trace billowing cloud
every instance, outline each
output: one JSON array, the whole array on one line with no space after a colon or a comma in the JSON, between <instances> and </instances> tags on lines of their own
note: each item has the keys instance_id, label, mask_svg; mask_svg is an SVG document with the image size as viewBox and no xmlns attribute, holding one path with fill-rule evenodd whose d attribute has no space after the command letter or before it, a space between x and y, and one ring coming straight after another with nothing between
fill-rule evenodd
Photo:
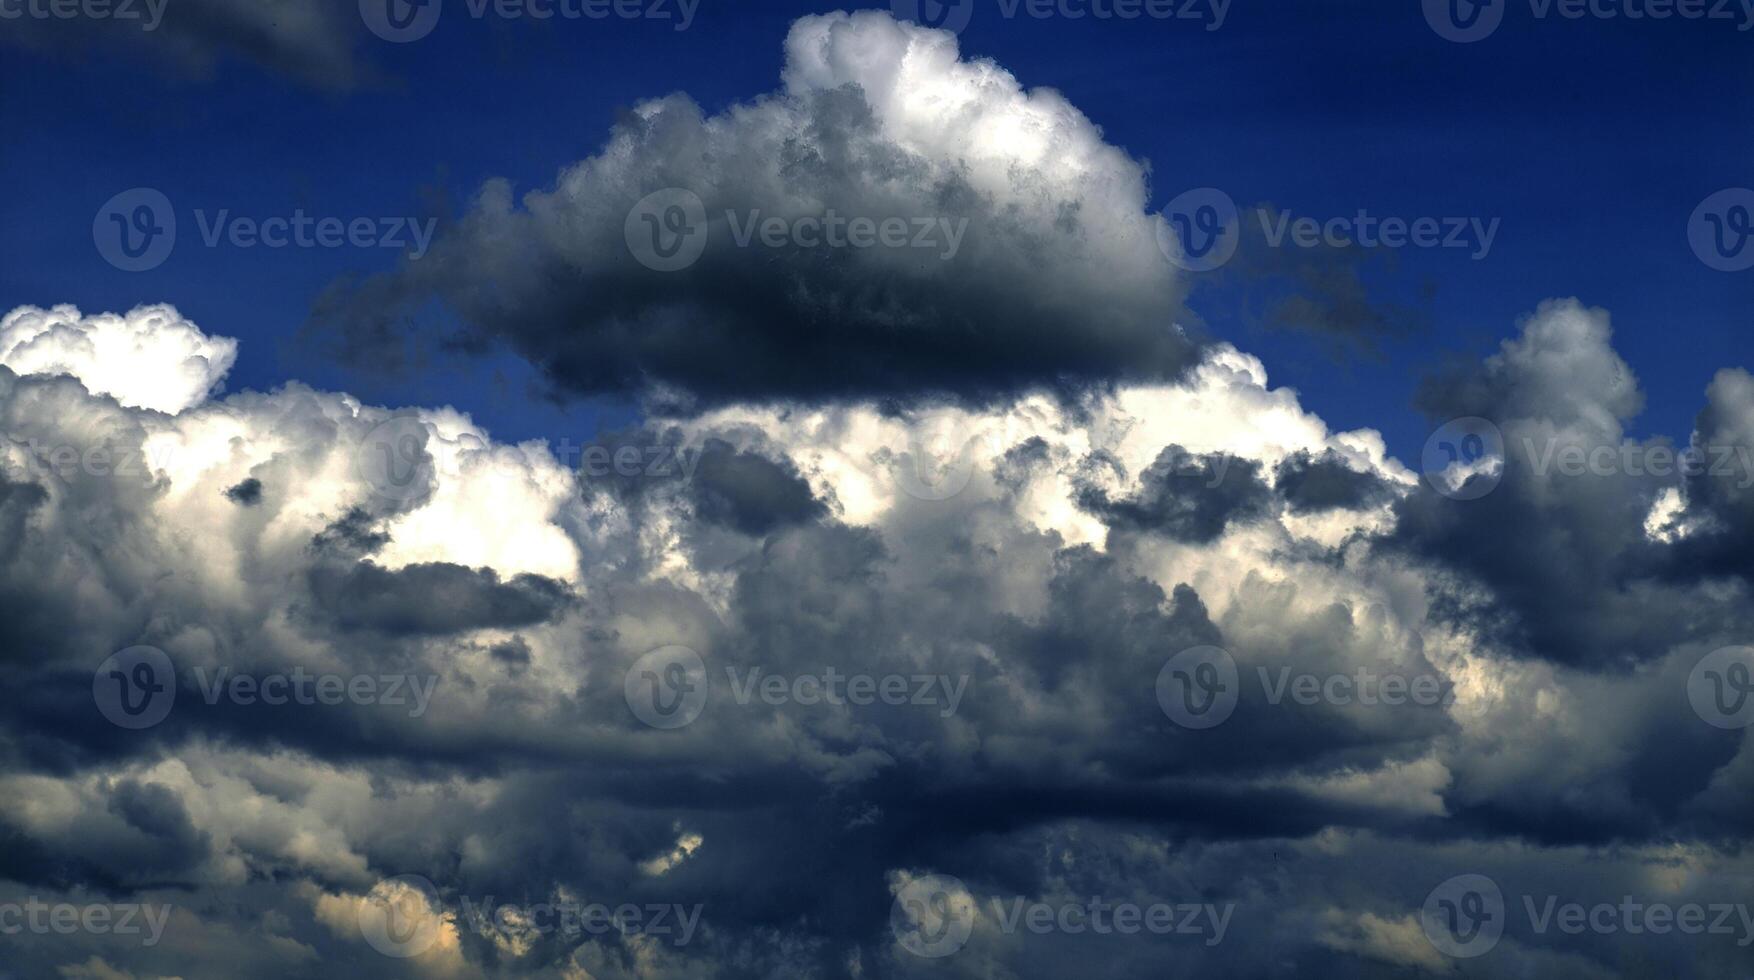
<instances>
[{"instance_id":1,"label":"billowing cloud","mask_svg":"<svg viewBox=\"0 0 1754 980\"><path fill-rule=\"evenodd\" d=\"M980 398L1031 388L1118 378L1174 378L1195 359L1197 344L1177 324L1182 286L1156 242L1163 218L1148 213L1147 171L1054 90L1028 89L991 61L961 59L954 36L863 11L802 18L786 38L783 89L710 116L680 93L634 106L599 154L564 169L554 186L517 196L507 180L490 181L425 255L386 275L336 286L318 310L317 323L339 332L342 350L387 364L406 338L394 327L433 298L441 299L470 341L504 344L537 364L558 391L648 395L668 405L714 405L736 400L867 396L930 392Z\"/></svg>"},{"instance_id":2,"label":"billowing cloud","mask_svg":"<svg viewBox=\"0 0 1754 980\"><path fill-rule=\"evenodd\" d=\"M168 305L139 306L125 315L105 314L85 317L73 306L61 305L47 310L26 306L15 309L0 319L0 363L19 375L68 375L78 378L93 393L113 396L122 406L149 409L174 414L200 403L220 384L236 359L236 342L228 338L209 338Z\"/></svg>"},{"instance_id":3,"label":"billowing cloud","mask_svg":"<svg viewBox=\"0 0 1754 980\"><path fill-rule=\"evenodd\" d=\"M1448 876L1487 873L1511 895L1717 901L1747 869L1728 852L1753 774L1744 738L1702 722L1685 693L1699 658L1750 629L1735 578L1680 574L1644 522L1663 488L1727 525L1734 498L1685 481L1602 480L1595 534L1638 541L1648 578L1613 588L1573 571L1576 614L1695 621L1641 652L1642 672L1530 640L1545 611L1504 568L1432 536L1444 527L1559 505L1518 455L1483 499L1450 500L1386 454L1374 431L1333 432L1243 353L1218 347L1180 381L1015 397L982 408L838 401L814 407L738 404L613 435L640 457L560 457L544 444L501 445L455 410L379 409L299 386L206 399L173 415L118 404L71 377L0 374L0 415L10 426L0 593L6 616L4 875L14 896L65 896L80 888L176 908L159 945L27 941L19 953L30 966L199 978L247 964L265 975L297 976L310 965L416 976L914 975L930 968L1049 976L1100 955L1117 976L1151 975L1171 955L1196 977L1381 968L1468 977L1490 962L1560 975L1613 976L1613 946L1518 926L1483 963L1448 958L1419 932L1420 903ZM1459 410L1497 404L1508 439L1544 428L1615 440L1637 384L1617 377L1603 314L1564 302L1540 310L1479 372L1433 386ZM140 732L115 727L92 705L92 670L108 654L143 642L163 650L178 672L170 717ZM1120 937L1018 930L1011 910L1090 897L1200 907L1204 932ZM890 927L899 889L932 874L953 875L975 912L965 950L939 962L916 957ZM268 704L209 688L218 674L405 677L427 700ZM1182 726L1157 681L1178 651L1214 647L1233 659L1239 689L1233 715L1210 732ZM523 909L597 901L700 911L691 937L539 929ZM653 729L629 700L653 653L680 645L700 656L704 699L688 724ZM385 957L359 924L406 873L432 884L433 946L408 961ZM1429 681L1434 697L1391 704L1288 694L1301 676ZM906 699L835 703L797 696L828 672L905 679ZM1654 936L1644 954L1685 973L1733 961L1737 946ZM1717 376L1698 440L1732 439L1744 426L1739 373ZM41 450L65 444L139 456L141 476L49 464ZM1577 534L1549 541L1554 567L1600 547ZM510 918L470 917L483 901L510 902ZM171 311L155 321L220 346ZM1605 863L1594 878L1575 874L1580 853Z\"/></svg>"},{"instance_id":4,"label":"billowing cloud","mask_svg":"<svg viewBox=\"0 0 1754 980\"><path fill-rule=\"evenodd\" d=\"M1627 434L1627 425L1644 404L1634 372L1612 348L1608 313L1570 300L1548 301L1524 321L1521 332L1475 370L1454 370L1430 379L1420 397L1433 421L1476 418L1492 424L1490 442L1502 443L1503 473L1476 477L1495 489L1464 507L1428 489L1404 501L1395 538L1486 589L1489 602L1472 602L1465 587L1454 598L1475 625L1536 656L1565 662L1622 667L1663 656L1681 638L1732 640L1723 634L1717 599L1697 587L1702 579L1747 566L1747 551L1714 569L1689 556L1704 538L1682 549L1667 547L1646 528L1664 496L1682 492L1703 509L1754 479L1754 459L1737 449L1736 435L1703 416L1697 461L1664 436L1641 441ZM1712 400L1721 404L1725 383L1721 375Z\"/></svg>"}]
</instances>

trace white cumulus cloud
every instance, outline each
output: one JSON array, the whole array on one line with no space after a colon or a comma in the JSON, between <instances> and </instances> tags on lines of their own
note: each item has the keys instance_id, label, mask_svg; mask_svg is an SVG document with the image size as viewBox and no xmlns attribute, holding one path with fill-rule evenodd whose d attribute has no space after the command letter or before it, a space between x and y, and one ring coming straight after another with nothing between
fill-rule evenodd
<instances>
[{"instance_id":1,"label":"white cumulus cloud","mask_svg":"<svg viewBox=\"0 0 1754 980\"><path fill-rule=\"evenodd\" d=\"M23 375L71 375L94 394L109 395L125 406L175 414L203 402L221 383L235 361L237 346L235 339L208 336L169 304L142 305L124 314L103 313L86 317L72 305L58 305L46 310L31 306L17 307L0 320L0 363Z\"/></svg>"}]
</instances>

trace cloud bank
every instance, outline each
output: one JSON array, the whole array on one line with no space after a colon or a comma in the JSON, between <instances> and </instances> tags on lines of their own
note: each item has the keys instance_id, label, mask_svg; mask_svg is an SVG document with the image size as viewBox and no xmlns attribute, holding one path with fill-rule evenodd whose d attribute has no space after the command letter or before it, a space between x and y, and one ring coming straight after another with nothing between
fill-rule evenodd
<instances>
[{"instance_id":1,"label":"cloud bank","mask_svg":"<svg viewBox=\"0 0 1754 980\"><path fill-rule=\"evenodd\" d=\"M1687 550L1738 528L1734 481L1537 475L1514 451L1491 495L1458 502L1386 454L1375 432L1332 432L1245 354L1219 346L1179 383L1121 385L1077 401L1032 394L983 408L735 405L617 437L697 463L615 476L542 444L500 445L454 409L380 409L295 385L153 411L89 390L108 368L101 357L64 375L0 373L8 456L0 594L7 608L5 875L13 896L104 895L176 908L158 946L23 936L20 964L197 978L235 969L295 977L314 965L418 976L914 975L931 969L889 927L897 890L922 875L955 875L977 911L965 949L941 962L953 974L1053 975L1100 955L1117 976L1150 975L1171 955L1197 977L1350 968L1460 974L1511 967L1572 976L1615 976L1618 946L1599 937L1513 931L1486 961L1450 960L1428 945L1416 917L1426 893L1452 874L1481 873L1528 893L1728 902L1749 869L1736 853L1750 785L1746 735L1706 725L1687 704L1688 676L1703 656L1748 634L1745 569L1687 568ZM1611 351L1605 314L1568 302L1547 305L1475 373L1434 382L1432 398L1498 404L1509 446L1526 429L1599 444L1636 405L1636 382ZM1044 935L1002 928L1009 901L1058 905L1088 897L1233 908L1225 937ZM218 673L434 677L424 714L391 703L268 704L202 694ZM469 918L461 901L700 906L692 936L561 932ZM165 722L137 732L116 728L92 706L92 668L137 643L162 648L178 670L177 703ZM1205 645L1228 651L1242 687L1233 717L1211 732L1181 727L1154 687L1169 657ZM630 706L627 681L651 652L679 644L701 657L706 694L696 718L673 730L649 727ZM360 929L388 881L412 872L432 883L433 944L409 960L386 959ZM1426 703L1274 702L1279 677L1363 672L1441 683L1446 697ZM738 697L739 684L822 675L909 677L903 701ZM1748 428L1745 375L1729 371L1712 382L1699 440L1735 439ZM1638 948L1678 972L1708 972L1743 955L1734 943L1673 936ZM42 448L101 445L144 468L130 477L52 464ZM230 350L163 306L97 321L157 323L182 343ZM1541 641L1600 619L1625 625L1623 645L1591 651ZM1453 523L1510 549L1549 526L1575 529L1507 561L1464 547ZM415 479L388 482L373 461L416 432ZM1665 540L1646 521L1669 493L1697 531ZM1565 589L1575 608L1546 600L1531 578Z\"/></svg>"},{"instance_id":2,"label":"cloud bank","mask_svg":"<svg viewBox=\"0 0 1754 980\"><path fill-rule=\"evenodd\" d=\"M789 35L784 90L708 118L681 95L640 106L598 154L520 202L494 184L424 258L335 300L351 343L379 338L371 318L437 297L479 338L518 349L569 392L643 394L674 410L589 441L499 442L458 407L382 407L304 385L218 394L236 347L161 304L118 314L20 307L0 331L0 908L137 904L165 917L157 939L93 928L8 934L6 971L60 977L964 977L1181 976L1722 976L1747 967L1748 933L1557 929L1524 909L1554 903L1716 906L1747 896L1754 753L1733 708L1734 659L1753 633L1754 381L1742 368L1702 369L1703 403L1687 446L1627 434L1643 400L1605 311L1565 298L1540 305L1488 359L1431 378L1419 402L1442 434L1416 466L1392 458L1375 430L1334 431L1247 353L1175 330L1179 294L1143 208L1145 172L1061 99L957 53L951 37L864 13L804 18ZM692 190L707 211L968 216L955 260L802 245L727 247L716 224L694 266L663 273L630 255L626 220L637 201L670 185ZM1453 956L1421 911L1458 875L1486 875L1501 892L1503 935L1483 957ZM1122 934L1066 926L1096 904L1176 910L1171 928Z\"/></svg>"}]
</instances>

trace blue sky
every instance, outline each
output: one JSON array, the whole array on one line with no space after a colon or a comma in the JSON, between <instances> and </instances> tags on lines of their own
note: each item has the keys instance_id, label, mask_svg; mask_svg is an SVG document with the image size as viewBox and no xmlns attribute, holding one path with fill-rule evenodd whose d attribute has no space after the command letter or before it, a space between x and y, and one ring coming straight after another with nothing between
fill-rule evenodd
<instances>
[{"instance_id":1,"label":"blue sky","mask_svg":"<svg viewBox=\"0 0 1754 980\"><path fill-rule=\"evenodd\" d=\"M1570 19L1512 2L1491 37L1466 45L1439 38L1415 2L1231 4L1218 31L1205 20L1005 17L997 0L971 0L963 52L993 58L1029 86L1057 87L1132 155L1151 161L1154 208L1190 187L1218 186L1242 204L1269 203L1294 216L1464 216L1502 220L1489 254L1407 247L1368 266L1372 298L1408 311L1404 331L1373 350L1325 345L1300 332L1265 328L1240 313L1236 289L1198 288L1190 304L1217 335L1263 357L1276 384L1292 385L1336 428L1379 427L1402 458L1414 456L1430 425L1409 404L1420 377L1447 354L1486 352L1544 297L1573 296L1612 311L1619 349L1643 381L1649 404L1634 431L1685 436L1714 366L1747 363L1754 276L1708 269L1687 246L1687 217L1708 193L1753 183L1754 132L1724 123L1727 108L1754 104L1754 37L1737 6L1717 20ZM0 162L0 180L31 191L8 202L0 292L7 304L73 302L89 312L169 300L203 327L244 341L229 388L268 387L293 378L387 402L454 402L506 438L590 434L601 411L620 419L626 406L580 403L561 408L527 396L530 372L512 356L443 359L400 376L333 365L300 333L317 293L339 276L389 269L393 250L201 247L192 211L254 215L408 215L461 206L488 177L508 176L520 192L550 185L560 167L598 151L618 113L639 99L684 90L710 111L777 88L785 26L798 15L845 5L703 2L687 31L671 20L476 21L460 1L425 40L386 44L349 21L360 82L337 88L226 53L206 72L158 64L143 46L10 51L0 68L0 102L11 146ZM92 246L91 217L112 194L140 185L164 190L185 223L178 249L157 269L133 274L110 267Z\"/></svg>"}]
</instances>

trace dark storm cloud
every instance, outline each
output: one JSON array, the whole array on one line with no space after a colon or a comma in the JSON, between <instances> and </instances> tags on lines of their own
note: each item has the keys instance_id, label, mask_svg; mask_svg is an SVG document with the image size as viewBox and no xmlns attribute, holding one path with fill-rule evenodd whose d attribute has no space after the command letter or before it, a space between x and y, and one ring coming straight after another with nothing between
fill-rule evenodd
<instances>
[{"instance_id":1,"label":"dark storm cloud","mask_svg":"<svg viewBox=\"0 0 1754 980\"><path fill-rule=\"evenodd\" d=\"M531 656L529 645L519 636L503 643L495 645L490 652L494 659L506 665L509 670L520 670L530 664Z\"/></svg>"},{"instance_id":2,"label":"dark storm cloud","mask_svg":"<svg viewBox=\"0 0 1754 980\"><path fill-rule=\"evenodd\" d=\"M834 664L845 670L915 670L903 647L923 641L939 649L932 669L973 674L969 697L955 721L911 705L852 707L852 730L832 710L730 703L722 684L700 720L630 759L604 754L588 770L510 775L491 803L432 818L437 834L378 838L373 846L385 868L444 868L447 885L465 895L546 894L558 887L632 900L700 902L722 941L800 918L815 942L786 953L751 950L747 976L774 972L780 963L840 976L849 947L877 966L892 941L883 925L891 899L883 875L895 866L945 867L998 891L1035 894L1051 876L1009 850L1018 836L1053 836L1071 820L1097 841L1122 832L1249 840L1381 819L1353 805L1323 801L1299 791L1228 784L1222 775L1241 763L1259 774L1304 767L1353 741L1350 724L1312 712L1293 739L1239 720L1233 738L1195 740L1168 727L1149 685L1166 648L1224 640L1191 588L1177 588L1173 597L1086 548L1058 557L1048 606L1034 623L985 611L963 590L954 599L935 587L892 592L892 560L868 531L807 524L781 533L752 558L711 646L714 666L760 667L782 674ZM629 628L636 619L680 621L676 599L650 590L614 591L596 615ZM655 880L638 874L633 858L666 850L680 825L708 842L675 871ZM576 944L546 936L521 967L564 963ZM953 652L971 640L1011 652L1002 679L990 664ZM614 683L590 693L583 717L611 717L622 694ZM988 749L958 748L945 736L952 725L974 724L987 734ZM461 869L444 852L443 838L468 829L475 859ZM894 758L865 778L854 774L874 755ZM471 955L491 960L493 948L470 936ZM992 581L967 574L973 594L992 591ZM789 734L778 743L760 735L772 721ZM1194 895L1240 897L1216 882ZM1209 952L1211 975L1222 975L1227 958ZM1142 975L1148 958L1141 954L1124 975ZM942 560L943 575L955 575L954 548ZM534 811L557 815L541 827L527 818ZM1154 886L1173 897L1179 886L1167 879ZM1049 718L1027 717L1051 704ZM714 959L729 952L714 940Z\"/></svg>"},{"instance_id":3,"label":"dark storm cloud","mask_svg":"<svg viewBox=\"0 0 1754 980\"><path fill-rule=\"evenodd\" d=\"M208 856L211 841L193 825L180 795L165 786L124 779L107 788L97 807L77 813L69 824L52 829L53 841L15 841L24 846L5 864L4 877L33 884L60 887L88 885L110 893L127 894L129 890L158 883L190 883L194 868ZM13 830L0 818L0 838L12 836Z\"/></svg>"},{"instance_id":4,"label":"dark storm cloud","mask_svg":"<svg viewBox=\"0 0 1754 980\"><path fill-rule=\"evenodd\" d=\"M1564 496L1545 492L1541 482L1518 476L1528 459L1512 455L1504 482L1481 500L1458 502L1421 487L1401 502L1392 546L1407 548L1437 563L1458 570L1488 588L1491 601L1454 608L1454 613L1504 643L1527 654L1568 664L1623 668L1662 654L1678 639L1722 629L1717 617L1700 615L1716 605L1705 598L1653 588L1646 580L1655 574L1661 549L1644 539L1641 526L1655 495L1616 477L1579 477Z\"/></svg>"},{"instance_id":5,"label":"dark storm cloud","mask_svg":"<svg viewBox=\"0 0 1754 980\"><path fill-rule=\"evenodd\" d=\"M138 861L137 873L143 875L160 875L188 870L207 855L210 843L209 837L194 826L180 796L165 786L129 780L118 784L109 801L111 812L125 822L128 830L146 838L144 842L131 842L124 852Z\"/></svg>"},{"instance_id":6,"label":"dark storm cloud","mask_svg":"<svg viewBox=\"0 0 1754 980\"><path fill-rule=\"evenodd\" d=\"M227 489L224 494L228 499L242 506L253 506L261 502L262 492L262 484L260 480L255 478L249 478Z\"/></svg>"},{"instance_id":7,"label":"dark storm cloud","mask_svg":"<svg viewBox=\"0 0 1754 980\"><path fill-rule=\"evenodd\" d=\"M1099 948L1076 936L980 936L947 976L997 964L1022 977L1102 956L1112 976L1146 978L1170 956L1197 977L1258 976L1284 966L1362 971L1433 952L1418 933L1397 933L1431 888L1405 867L1485 865L1511 839L1538 880L1561 872L1570 847L1701 846L1737 836L1739 747L1693 717L1680 692L1699 653L1680 638L1652 649L1638 683L1571 669L1553 648L1500 662L1488 635L1459 660L1441 614L1424 620L1416 588L1368 586L1378 576L1428 584L1440 611L1521 630L1554 610L1507 591L1514 581L1459 542L1489 522L1544 506L1526 462L1483 501L1457 502L1423 489L1398 505L1405 536L1337 558L1247 541L1284 535L1280 508L1343 517L1396 491L1355 457L1308 449L1273 462L1170 445L1068 452L1057 422L1025 427L977 455L998 470L944 500L914 499L888 485L822 480L827 466L752 412L614 438L700 454L690 477L619 479L598 493L584 474L557 493L587 576L579 585L441 560L389 566L392 548L439 544L405 523L446 495L385 504L354 479L353 406L296 391L228 400L216 413L251 434L225 469L185 496L186 471L154 490L94 481L49 481L29 497L19 558L0 577L8 603L39 594L17 563L83 540L142 601L96 600L80 619L102 631L43 635L42 669L10 666L0 693L0 756L7 771L52 780L78 818L57 829L0 808L8 877L40 887L83 885L138 897L159 886L191 889L203 919L256 940L282 920L326 967L384 972L343 898L408 870L430 877L447 900L585 894L627 902L701 903L707 928L689 947L661 949L655 974L914 976L927 967L897 947L887 924L896 873L953 873L980 899L1084 893L1237 904L1231 938L1215 949L1160 938ZM190 680L171 719L142 734L104 723L91 708L92 651L142 641L166 645L185 667L269 670L317 659L343 671L432 673L442 687L421 720L356 705L327 712L203 701ZM1482 390L1455 409L1534 404L1568 431L1604 433L1600 404L1628 405L1590 321L1564 311L1451 391ZM943 676L961 692L956 705L739 701L727 673L795 678L833 668L843 673ZM1153 686L1168 657L1207 644L1233 656L1241 684L1234 716L1210 732L1177 726ZM633 715L624 682L643 653L674 642L702 654L708 698L692 724L656 732ZM1270 689L1286 672L1347 676L1360 670L1473 686L1466 706L1274 702ZM553 974L583 962L598 976L626 975L633 944L540 935L519 955L466 927L454 955L508 976ZM185 591L181 537L131 537L189 500L222 554L265 555L222 588ZM1671 583L1658 592L1637 581L1618 599L1578 593L1599 611L1619 601L1661 625L1693 616L1699 633L1735 627L1721 600ZM115 408L56 381L21 380L6 396L55 409L43 425L123 430ZM887 419L874 411L858 425L824 413L804 426L858 467L892 451L861 432ZM1073 543L1024 515L1054 481L1065 510L1108 527L1101 546ZM192 978L250 946L228 933L208 955L113 956L138 975L165 961ZM273 492L243 509L222 494L257 470ZM271 888L214 884L216 870L240 863ZM1703 431L1741 418L1725 386ZM310 888L339 897L338 919L313 913ZM699 842L660 874L649 869L690 834ZM1127 429L1089 407L1076 430ZM1471 589L1419 569L1468 570ZM546 471L511 469L519 486L555 478ZM323 503L301 514L287 505L302 489ZM1698 491L1696 499L1733 516L1733 500ZM1368 887L1329 888L1343 867ZM468 470L435 465L437 488ZM23 963L70 962L32 949ZM294 528L262 531L274 513ZM893 493L887 514L866 504Z\"/></svg>"},{"instance_id":8,"label":"dark storm cloud","mask_svg":"<svg viewBox=\"0 0 1754 980\"><path fill-rule=\"evenodd\" d=\"M0 824L0 878L32 886L46 886L65 889L82 887L121 892L127 888L121 877L95 860L73 853L54 849L25 831Z\"/></svg>"},{"instance_id":9,"label":"dark storm cloud","mask_svg":"<svg viewBox=\"0 0 1754 980\"><path fill-rule=\"evenodd\" d=\"M318 552L333 552L345 555L363 555L375 553L390 542L389 533L376 529L379 521L363 507L355 506L312 537L311 547Z\"/></svg>"},{"instance_id":10,"label":"dark storm cloud","mask_svg":"<svg viewBox=\"0 0 1754 980\"><path fill-rule=\"evenodd\" d=\"M937 393L982 400L1022 389L1137 378L1175 378L1196 358L1199 346L1176 326L1181 288L1155 244L1156 217L1144 214L1143 171L1052 93L1022 93L1008 78L983 80L961 125L1011 126L1022 116L1041 123L1085 172L1062 170L1053 159L1023 158L1023 145L997 139L958 140L904 112L894 91L895 75L882 69L902 58L947 57L948 35L925 34L866 13L794 28L784 91L710 118L684 95L644 104L619 120L603 153L566 170L555 187L516 197L508 181L489 181L462 217L441 232L429 253L389 274L333 286L313 311L313 324L350 356L377 364L397 362L415 311L439 299L459 323L466 348L503 344L536 364L560 393L654 395L675 408L744 399L833 398ZM701 202L699 259L676 271L656 271L638 261L628 243L647 233L636 207L645 196L671 188ZM824 226L793 235L792 222L900 221L906 235L865 247L833 245ZM772 219L788 229L773 236L751 224ZM933 66L974 77L973 65Z\"/></svg>"},{"instance_id":11,"label":"dark storm cloud","mask_svg":"<svg viewBox=\"0 0 1754 980\"><path fill-rule=\"evenodd\" d=\"M1706 390L1707 403L1697 417L1693 439L1687 448L1695 453L1694 464L1685 475L1684 485L1687 508L1679 518L1693 527L1676 546L1669 574L1682 577L1733 575L1754 583L1754 420L1754 378L1744 369L1720 370Z\"/></svg>"},{"instance_id":12,"label":"dark storm cloud","mask_svg":"<svg viewBox=\"0 0 1754 980\"><path fill-rule=\"evenodd\" d=\"M1132 498L1115 500L1099 488L1089 488L1081 497L1081 504L1116 526L1162 534L1191 543L1211 543L1232 523L1264 515L1272 495L1262 478L1260 464L1223 453L1193 454L1175 444L1165 448L1141 478L1141 491Z\"/></svg>"},{"instance_id":13,"label":"dark storm cloud","mask_svg":"<svg viewBox=\"0 0 1754 980\"><path fill-rule=\"evenodd\" d=\"M341 569L324 563L309 571L309 590L320 618L344 630L370 630L393 634L448 634L484 628L505 628L531 625L552 618L567 600L563 584L534 575L520 575L503 584L493 569L471 569L443 562L415 564L391 571L366 560Z\"/></svg>"},{"instance_id":14,"label":"dark storm cloud","mask_svg":"<svg viewBox=\"0 0 1754 980\"><path fill-rule=\"evenodd\" d=\"M1316 513L1338 509L1354 509L1374 506L1392 500L1396 495L1393 486L1376 474L1352 468L1338 453L1328 451L1318 455L1303 451L1290 455L1275 468L1274 486L1294 513Z\"/></svg>"},{"instance_id":15,"label":"dark storm cloud","mask_svg":"<svg viewBox=\"0 0 1754 980\"><path fill-rule=\"evenodd\" d=\"M1655 581L1672 562L1672 549L1648 537L1644 526L1660 493L1678 480L1620 460L1647 458L1656 446L1674 456L1665 440L1635 441L1622 428L1642 407L1643 398L1629 368L1610 347L1607 314L1567 300L1545 303L1525 325L1525 331L1477 370L1455 369L1429 379L1420 395L1421 406L1436 425L1460 417L1486 417L1503 435L1505 459L1502 479L1491 492L1475 500L1455 500L1435 492L1427 482L1401 501L1393 543L1465 574L1490 590L1492 601L1467 613L1481 628L1533 656L1568 664L1623 668L1661 655L1682 638L1720 636L1746 619L1724 615L1717 601L1693 589ZM1559 461L1562 453L1596 454L1606 464L1568 471Z\"/></svg>"},{"instance_id":16,"label":"dark storm cloud","mask_svg":"<svg viewBox=\"0 0 1754 980\"><path fill-rule=\"evenodd\" d=\"M48 495L40 485L27 482L15 482L0 473L0 562L10 562L23 541L24 526L32 511L48 501Z\"/></svg>"},{"instance_id":17,"label":"dark storm cloud","mask_svg":"<svg viewBox=\"0 0 1754 980\"><path fill-rule=\"evenodd\" d=\"M0 586L7 592L0 624L0 659L40 664L88 642L94 650L110 643L110 636L144 617L122 599L150 569L135 550L141 529L127 513L148 503L154 493L149 479L137 469L132 479L84 479L79 456L94 446L138 463L144 431L138 419L108 399L91 397L78 382L68 378L21 377L0 366L0 452L6 455L0 486ZM108 568L112 573L95 582L86 577L92 568ZM62 506L81 511L79 519L68 519Z\"/></svg>"},{"instance_id":18,"label":"dark storm cloud","mask_svg":"<svg viewBox=\"0 0 1754 980\"><path fill-rule=\"evenodd\" d=\"M709 440L702 450L691 487L698 518L752 535L764 535L778 527L820 517L826 510L792 466L778 464L756 453L735 450L729 443L717 439Z\"/></svg>"}]
</instances>

